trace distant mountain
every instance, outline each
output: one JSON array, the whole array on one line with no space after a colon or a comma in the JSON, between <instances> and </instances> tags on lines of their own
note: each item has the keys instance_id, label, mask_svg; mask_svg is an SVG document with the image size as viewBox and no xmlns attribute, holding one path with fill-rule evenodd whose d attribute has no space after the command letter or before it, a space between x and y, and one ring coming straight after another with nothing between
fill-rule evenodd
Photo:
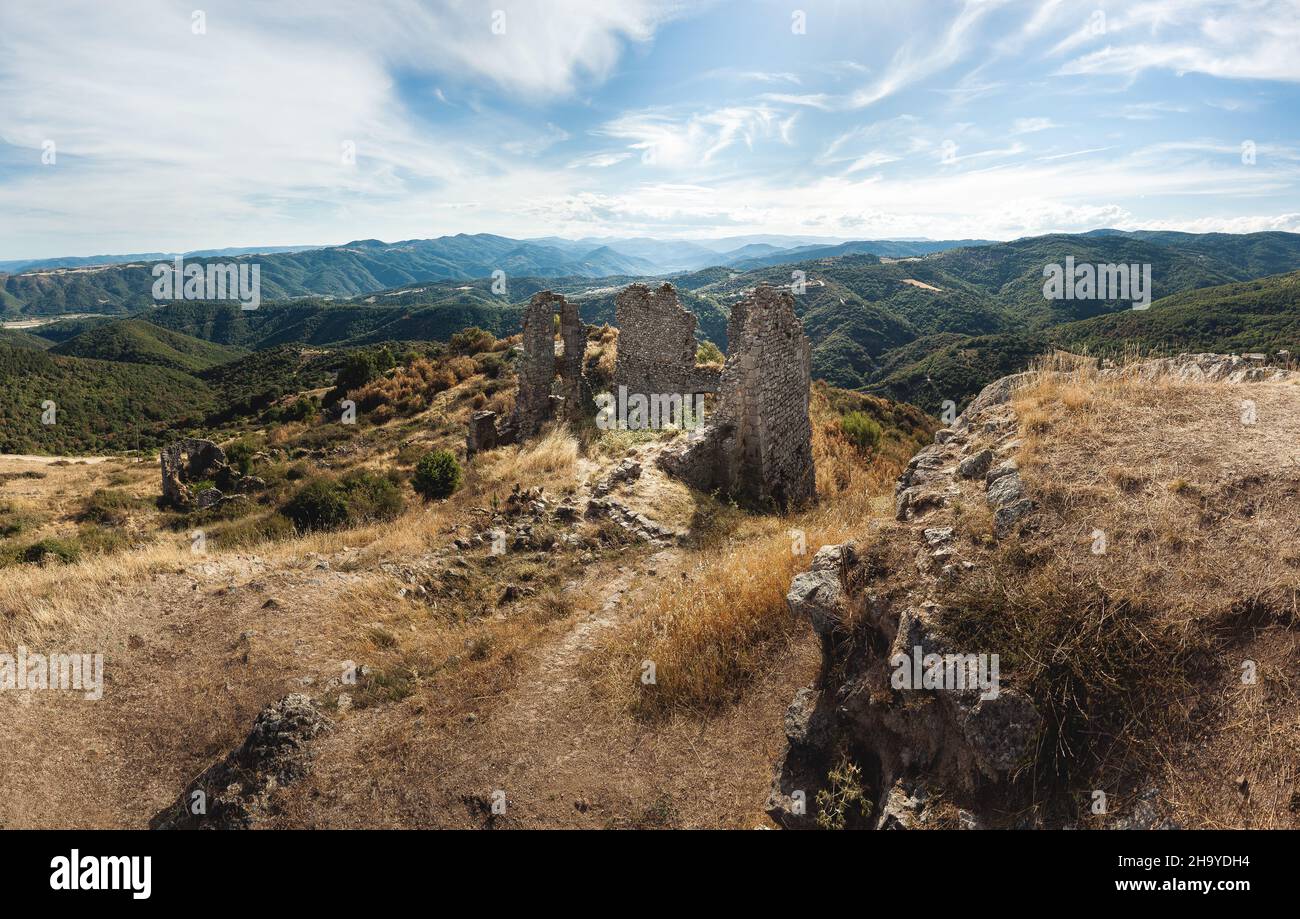
<instances>
[{"instance_id":1,"label":"distant mountain","mask_svg":"<svg viewBox=\"0 0 1300 919\"><path fill-rule=\"evenodd\" d=\"M488 234L460 235L435 239L386 243L376 240L360 240L336 247L262 255L191 259L200 264L219 261L254 262L260 265L262 300L312 296L349 297L361 293L391 289L417 281L485 278L500 270L508 277L643 275L657 271L650 262L602 246L568 253L560 249ZM0 302L8 315L57 315L63 313L128 313L152 306L153 261L123 265L45 269L0 276Z\"/></svg>"},{"instance_id":2,"label":"distant mountain","mask_svg":"<svg viewBox=\"0 0 1300 919\"><path fill-rule=\"evenodd\" d=\"M882 240L872 241L853 241L831 246L804 246L767 253L757 253L753 256L738 256L725 262L735 267L749 269L795 261L840 257L845 255L868 254L884 258L901 258L918 257L961 247L994 245L994 241L969 239L965 240L935 241L931 240L915 241Z\"/></svg>"},{"instance_id":3,"label":"distant mountain","mask_svg":"<svg viewBox=\"0 0 1300 919\"><path fill-rule=\"evenodd\" d=\"M1104 231L1085 234L1057 234L894 257L856 251L878 243L844 243L792 260L790 252L760 253L774 243L748 242L736 248L754 257L734 266L714 265L684 273L646 271L644 259L592 241L529 241L482 235L394 243L360 240L343 247L263 257L265 303L251 312L230 303L181 302L154 308L150 299L126 322L85 316L0 335L0 343L25 351L51 347L55 357L111 358L116 362L196 369L200 377L233 366L255 367L259 387L275 373L239 352L284 348L339 349L396 341L444 341L464 327L477 326L503 336L518 332L523 303L536 291L549 288L576 301L584 321L597 324L615 320L614 297L628 283L673 281L683 304L698 317L697 335L725 347L730 306L761 282L788 287L796 270L806 284L794 298L812 346L813 375L839 387L877 393L936 412L949 400L960 406L988 381L1019 369L1048 347L1065 347L1101 353L1116 349L1297 350L1292 317L1299 313L1300 234L1180 234ZM1151 265L1152 308L1134 312L1131 300L1054 300L1043 294L1044 267L1073 258L1079 263ZM123 302L130 302L131 265L113 269L71 269L15 275L51 298L110 294L124 288ZM369 278L362 292L275 300L277 291L330 281L338 290L361 286L361 276ZM244 392L238 371L222 371L242 401L262 399L270 389ZM896 253L949 244L940 240L889 241ZM488 276L491 264L507 266L504 287ZM410 273L440 271L448 276L409 280ZM173 339L150 331L151 326L178 334ZM206 352L195 340L225 348ZM777 263L744 268L773 257Z\"/></svg>"},{"instance_id":4,"label":"distant mountain","mask_svg":"<svg viewBox=\"0 0 1300 919\"><path fill-rule=\"evenodd\" d=\"M102 359L116 362L156 365L193 373L233 360L245 354L243 349L213 343L170 330L140 319L127 319L93 328L52 348L51 353L67 356Z\"/></svg>"},{"instance_id":5,"label":"distant mountain","mask_svg":"<svg viewBox=\"0 0 1300 919\"><path fill-rule=\"evenodd\" d=\"M188 258L231 256L267 253L296 252L322 247L316 246L265 246L199 250L181 253L140 253L125 255L102 255L82 257L63 257L39 259L0 261L0 273L11 273L46 269L114 265L145 261L152 262L172 260L179 255Z\"/></svg>"}]
</instances>

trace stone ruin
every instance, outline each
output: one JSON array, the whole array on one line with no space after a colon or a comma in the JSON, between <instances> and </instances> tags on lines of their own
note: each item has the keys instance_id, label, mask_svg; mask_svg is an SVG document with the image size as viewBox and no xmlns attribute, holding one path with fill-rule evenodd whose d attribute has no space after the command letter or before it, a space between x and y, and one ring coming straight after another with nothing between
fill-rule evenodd
<instances>
[{"instance_id":1,"label":"stone ruin","mask_svg":"<svg viewBox=\"0 0 1300 919\"><path fill-rule=\"evenodd\" d=\"M582 371L588 331L580 319L578 305L551 291L542 291L533 295L523 314L522 357L518 366L518 388L515 407L509 419L500 423L494 411L475 411L470 420L467 442L467 457L483 450L535 436L546 421L556 418L576 420L581 416L588 392ZM554 317L558 314L563 352L557 357L554 341L555 329ZM554 396L551 391L558 367L560 376L560 393Z\"/></svg>"},{"instance_id":2,"label":"stone ruin","mask_svg":"<svg viewBox=\"0 0 1300 919\"><path fill-rule=\"evenodd\" d=\"M171 444L161 451L160 456L163 498L170 504L180 507L190 506L196 499L187 485L207 479L214 479L229 470L224 452L213 440L186 438ZM199 497L198 507L207 507L221 500L225 496L215 488L205 490Z\"/></svg>"},{"instance_id":3,"label":"stone ruin","mask_svg":"<svg viewBox=\"0 0 1300 919\"><path fill-rule=\"evenodd\" d=\"M655 290L635 283L616 295L616 314L619 336L614 385L643 396L718 394L712 417L681 446L665 452L658 461L662 468L697 488L782 508L802 506L816 498L810 423L811 350L789 293L764 285L734 306L728 328L729 352L722 374L696 366L696 318L679 303L675 289L666 283ZM493 411L474 412L468 425L467 455L533 436L551 418L580 419L592 393L581 371L587 334L576 305L549 291L534 294L525 311L518 391L514 413L502 424ZM558 313L563 350L557 360L553 317ZM560 381L558 394L551 394L558 366Z\"/></svg>"},{"instance_id":4,"label":"stone ruin","mask_svg":"<svg viewBox=\"0 0 1300 919\"><path fill-rule=\"evenodd\" d=\"M665 283L654 291L642 284L632 284L616 295L616 323L619 333L614 379L615 387L625 387L629 393L689 395L718 392L719 374L715 369L696 367L696 316L680 305L673 285Z\"/></svg>"},{"instance_id":5,"label":"stone ruin","mask_svg":"<svg viewBox=\"0 0 1300 919\"><path fill-rule=\"evenodd\" d=\"M733 307L728 329L729 350L720 383L717 405L707 424L691 434L686 444L660 455L659 466L702 491L716 491L760 504L770 504L782 509L804 505L815 500L815 473L812 455L809 410L811 375L811 346L794 311L792 294L763 284Z\"/></svg>"}]
</instances>

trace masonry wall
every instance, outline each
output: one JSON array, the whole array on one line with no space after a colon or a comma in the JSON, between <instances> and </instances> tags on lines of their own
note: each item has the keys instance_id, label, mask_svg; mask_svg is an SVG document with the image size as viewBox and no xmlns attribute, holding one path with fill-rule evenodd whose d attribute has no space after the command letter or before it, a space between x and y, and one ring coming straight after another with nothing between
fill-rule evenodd
<instances>
[{"instance_id":1,"label":"masonry wall","mask_svg":"<svg viewBox=\"0 0 1300 919\"><path fill-rule=\"evenodd\" d=\"M736 497L783 508L803 505L815 500L815 471L812 458L809 407L811 376L811 349L788 292L761 285L751 296L734 305L728 331L731 348L721 377L718 403L711 421L682 447L663 453L660 463L667 470L705 491L719 490Z\"/></svg>"},{"instance_id":2,"label":"masonry wall","mask_svg":"<svg viewBox=\"0 0 1300 919\"><path fill-rule=\"evenodd\" d=\"M626 386L628 393L689 395L717 392L719 383L717 372L696 367L696 316L679 304L677 293L673 286L666 283L653 290L641 284L630 285L616 296L616 323L619 335L614 377L615 386Z\"/></svg>"},{"instance_id":3,"label":"masonry wall","mask_svg":"<svg viewBox=\"0 0 1300 919\"><path fill-rule=\"evenodd\" d=\"M535 435L551 415L551 387L556 373L556 360L554 342L554 314L567 303L564 298L549 291L542 291L533 295L524 311L522 338L523 352L517 366L518 388L515 407L510 419L509 428L514 438L523 439Z\"/></svg>"}]
</instances>

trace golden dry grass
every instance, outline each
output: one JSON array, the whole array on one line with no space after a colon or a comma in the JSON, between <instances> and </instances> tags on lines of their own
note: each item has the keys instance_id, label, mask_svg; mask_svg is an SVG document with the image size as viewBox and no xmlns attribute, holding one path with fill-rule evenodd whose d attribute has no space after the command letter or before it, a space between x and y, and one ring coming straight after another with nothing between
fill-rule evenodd
<instances>
[{"instance_id":1,"label":"golden dry grass","mask_svg":"<svg viewBox=\"0 0 1300 919\"><path fill-rule=\"evenodd\" d=\"M571 481L577 465L579 450L578 443L567 425L549 425L538 438L521 445L507 446L491 452L484 458L483 473L487 479L500 483L518 482L526 486Z\"/></svg>"},{"instance_id":2,"label":"golden dry grass","mask_svg":"<svg viewBox=\"0 0 1300 919\"><path fill-rule=\"evenodd\" d=\"M1051 356L1038 364L1039 373L1012 395L1020 426L1017 459L1037 507L1034 531L995 550L952 601L954 626L966 641L1004 648L1004 659L1050 720L1038 778L1077 798L1078 789L1105 787L1130 796L1155 776L1184 826L1294 826L1300 781L1300 709L1290 685L1297 674L1296 661L1277 650L1297 647L1296 609L1300 599L1300 540L1293 523L1300 511L1300 468L1291 458L1300 433L1300 412L1293 383L1191 382L1136 372L1132 364L1103 375L1092 365ZM1240 670L1249 659L1259 668L1258 684L1242 686ZM1257 407L1258 421L1243 424L1241 406L1247 400ZM1256 789L1254 801L1235 787L1239 778Z\"/></svg>"},{"instance_id":3,"label":"golden dry grass","mask_svg":"<svg viewBox=\"0 0 1300 919\"><path fill-rule=\"evenodd\" d=\"M700 549L688 578L662 585L643 614L593 655L587 664L608 695L630 710L649 716L712 711L736 699L788 641L807 625L793 620L784 601L791 581L821 546L863 538L875 520L893 512L888 490L915 448L916 443L887 444L882 452L867 459L845 438L824 398L813 398L813 444L820 501L809 509L782 516L732 517L733 530L717 545ZM657 682L650 686L639 680L645 661L654 662ZM725 513L725 508L713 507L705 515ZM704 505L717 504L711 498L699 498Z\"/></svg>"}]
</instances>

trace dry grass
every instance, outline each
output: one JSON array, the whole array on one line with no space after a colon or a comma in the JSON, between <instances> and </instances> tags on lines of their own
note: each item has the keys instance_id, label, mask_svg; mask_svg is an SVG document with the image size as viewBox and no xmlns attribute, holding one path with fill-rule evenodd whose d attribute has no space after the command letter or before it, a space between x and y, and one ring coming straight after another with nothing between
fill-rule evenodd
<instances>
[{"instance_id":1,"label":"dry grass","mask_svg":"<svg viewBox=\"0 0 1300 919\"><path fill-rule=\"evenodd\" d=\"M547 485L562 482L571 482L577 466L579 451L578 443L567 426L562 424L547 427L538 438L521 445L509 446L493 451L485 457L482 467L484 478L499 483L519 483L527 487L539 484Z\"/></svg>"},{"instance_id":2,"label":"dry grass","mask_svg":"<svg viewBox=\"0 0 1300 919\"><path fill-rule=\"evenodd\" d=\"M784 600L794 574L807 568L812 553L822 546L864 537L872 523L893 511L887 492L914 450L915 443L892 444L867 459L844 437L824 399L813 399L814 460L817 468L819 503L809 509L784 516L751 517L724 514L734 529L700 551L689 577L660 587L644 613L593 655L587 664L607 694L626 708L645 716L709 712L736 700L783 646L806 625L792 619ZM645 661L654 661L657 682L650 686L640 680ZM719 512L702 506L696 517L710 517ZM701 506L713 501L700 497Z\"/></svg>"},{"instance_id":3,"label":"dry grass","mask_svg":"<svg viewBox=\"0 0 1300 919\"><path fill-rule=\"evenodd\" d=\"M1014 394L1012 404L1020 423L1018 462L1037 507L1034 530L982 560L951 601L951 626L962 641L1002 653L1004 673L1033 696L1049 723L1036 775L1042 799L1077 807L1088 789L1103 788L1120 801L1156 776L1184 826L1293 826L1297 821L1293 795L1300 791L1300 704L1286 686L1296 675L1295 659L1276 653L1277 647L1295 648L1300 586L1300 539L1293 524L1300 512L1300 468L1291 460L1300 432L1300 414L1291 385L1184 381L1139 375L1130 368L1102 376L1092 365L1051 356L1039 364L1040 373ZM1248 659L1259 667L1259 684L1243 688L1239 673ZM1247 398L1258 405L1258 423L1242 424L1240 405ZM1261 790L1255 806L1235 786L1240 780Z\"/></svg>"}]
</instances>

